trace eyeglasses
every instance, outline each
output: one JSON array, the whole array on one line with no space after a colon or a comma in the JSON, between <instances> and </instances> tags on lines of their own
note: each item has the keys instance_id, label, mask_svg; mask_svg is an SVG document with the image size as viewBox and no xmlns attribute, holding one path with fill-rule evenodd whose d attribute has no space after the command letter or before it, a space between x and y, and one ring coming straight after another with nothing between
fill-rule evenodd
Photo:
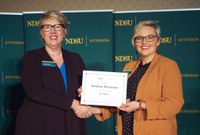
<instances>
[{"instance_id":1,"label":"eyeglasses","mask_svg":"<svg viewBox=\"0 0 200 135\"><path fill-rule=\"evenodd\" d=\"M152 42L156 39L154 38L158 38L158 36L151 35L144 37L140 36L136 36L134 39L135 42L139 43L143 42L144 38L147 42Z\"/></svg>"},{"instance_id":2,"label":"eyeglasses","mask_svg":"<svg viewBox=\"0 0 200 135\"><path fill-rule=\"evenodd\" d=\"M45 24L47 25L42 25L41 28L42 29L46 32L48 32L52 30L53 27L55 31L61 31L63 27L64 28L65 28L64 24L57 24L53 25Z\"/></svg>"}]
</instances>

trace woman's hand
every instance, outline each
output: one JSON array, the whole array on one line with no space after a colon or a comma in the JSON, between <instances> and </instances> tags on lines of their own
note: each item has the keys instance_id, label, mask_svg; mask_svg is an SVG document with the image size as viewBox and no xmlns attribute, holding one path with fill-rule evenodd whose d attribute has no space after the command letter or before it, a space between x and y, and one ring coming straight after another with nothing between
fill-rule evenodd
<instances>
[{"instance_id":1,"label":"woman's hand","mask_svg":"<svg viewBox=\"0 0 200 135\"><path fill-rule=\"evenodd\" d=\"M94 114L101 114L101 112L99 108L98 107L94 107L86 105L81 105L78 100L78 104L77 105L77 100L75 100L75 103L76 107L74 108L72 108L77 116L80 118L87 118L93 115ZM82 91L83 93L82 86L80 86L77 91L78 95L78 97L81 97Z\"/></svg>"},{"instance_id":2,"label":"woman's hand","mask_svg":"<svg viewBox=\"0 0 200 135\"><path fill-rule=\"evenodd\" d=\"M78 97L81 97L81 94L83 90L82 91L82 86L80 86L77 91L78 95Z\"/></svg>"},{"instance_id":3,"label":"woman's hand","mask_svg":"<svg viewBox=\"0 0 200 135\"><path fill-rule=\"evenodd\" d=\"M74 99L72 105L72 107L71 107L76 115L78 116L76 117L83 118L90 118L88 117L92 116L92 107L85 105L81 105L79 101Z\"/></svg>"},{"instance_id":4,"label":"woman's hand","mask_svg":"<svg viewBox=\"0 0 200 135\"><path fill-rule=\"evenodd\" d=\"M139 109L139 102L135 101L131 101L130 103L130 99L127 99L126 104L123 104L119 107L117 108L121 110L129 113Z\"/></svg>"},{"instance_id":5,"label":"woman's hand","mask_svg":"<svg viewBox=\"0 0 200 135\"><path fill-rule=\"evenodd\" d=\"M99 108L100 107L93 107L91 108L92 114L101 114L101 112Z\"/></svg>"},{"instance_id":6,"label":"woman's hand","mask_svg":"<svg viewBox=\"0 0 200 135\"><path fill-rule=\"evenodd\" d=\"M78 116L76 117L83 118L88 118L92 116L92 111L90 106L84 105L79 105L79 107L74 110L74 113Z\"/></svg>"}]
</instances>

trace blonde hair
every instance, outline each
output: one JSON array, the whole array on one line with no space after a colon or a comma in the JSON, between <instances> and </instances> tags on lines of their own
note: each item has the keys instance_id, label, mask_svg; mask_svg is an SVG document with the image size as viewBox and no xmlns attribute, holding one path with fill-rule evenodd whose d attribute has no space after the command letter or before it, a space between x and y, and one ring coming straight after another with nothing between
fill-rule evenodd
<instances>
[{"instance_id":1,"label":"blonde hair","mask_svg":"<svg viewBox=\"0 0 200 135\"><path fill-rule=\"evenodd\" d=\"M59 22L64 25L64 26L67 30L67 23L68 21L66 16L59 11L57 10L49 10L51 11L46 11L41 17L39 21L39 26L41 29L42 23L43 21L48 19L55 20Z\"/></svg>"},{"instance_id":2,"label":"blonde hair","mask_svg":"<svg viewBox=\"0 0 200 135\"><path fill-rule=\"evenodd\" d=\"M160 38L161 29L160 28L155 22L150 20L145 20L147 21L142 21L137 24L134 28L133 32L134 34L131 41L132 41L133 46L134 44L134 38L137 36L141 29L147 26L151 27L155 30L156 34L157 37Z\"/></svg>"}]
</instances>

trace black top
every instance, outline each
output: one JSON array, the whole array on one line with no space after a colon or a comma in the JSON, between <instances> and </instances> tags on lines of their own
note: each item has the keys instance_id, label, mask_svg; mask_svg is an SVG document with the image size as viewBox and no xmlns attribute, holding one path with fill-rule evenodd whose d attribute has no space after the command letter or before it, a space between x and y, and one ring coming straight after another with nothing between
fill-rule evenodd
<instances>
[{"instance_id":1,"label":"black top","mask_svg":"<svg viewBox=\"0 0 200 135\"><path fill-rule=\"evenodd\" d=\"M128 80L127 89L127 99L130 99L130 101L134 101L135 99L136 94L138 85L142 77L148 68L150 64L150 63L143 65L142 66L142 62L141 62L138 67ZM120 113L122 117L122 123L123 131L123 135L133 135L133 118L134 112L129 113L122 111L120 111Z\"/></svg>"}]
</instances>

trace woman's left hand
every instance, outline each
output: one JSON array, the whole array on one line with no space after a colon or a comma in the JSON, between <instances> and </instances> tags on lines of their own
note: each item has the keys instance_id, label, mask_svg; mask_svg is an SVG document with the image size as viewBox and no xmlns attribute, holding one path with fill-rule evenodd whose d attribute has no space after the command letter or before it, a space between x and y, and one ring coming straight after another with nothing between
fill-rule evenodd
<instances>
[{"instance_id":1,"label":"woman's left hand","mask_svg":"<svg viewBox=\"0 0 200 135\"><path fill-rule=\"evenodd\" d=\"M129 99L127 99L126 104L123 104L119 107L117 108L121 110L129 113L134 111L138 109L139 109L139 102L135 101L131 101L131 103Z\"/></svg>"},{"instance_id":2,"label":"woman's left hand","mask_svg":"<svg viewBox=\"0 0 200 135\"><path fill-rule=\"evenodd\" d=\"M83 90L82 91L82 86L80 86L77 91L78 95L78 97L81 97L81 94Z\"/></svg>"}]
</instances>

